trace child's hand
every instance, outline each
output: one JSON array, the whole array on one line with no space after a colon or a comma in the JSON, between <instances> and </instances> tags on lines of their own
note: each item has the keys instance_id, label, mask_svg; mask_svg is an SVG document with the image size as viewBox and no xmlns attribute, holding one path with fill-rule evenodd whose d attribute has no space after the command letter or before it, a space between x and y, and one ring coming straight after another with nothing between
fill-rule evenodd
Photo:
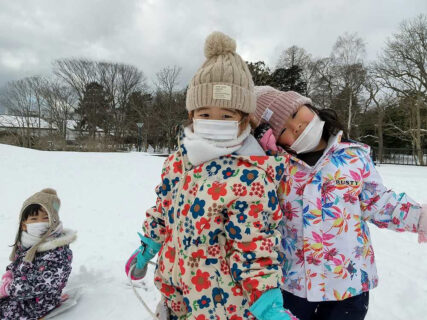
<instances>
[{"instance_id":1,"label":"child's hand","mask_svg":"<svg viewBox=\"0 0 427 320\"><path fill-rule=\"evenodd\" d=\"M283 307L283 299L282 294L279 288L266 291L260 297L248 310L255 316L257 320L298 320L291 312Z\"/></svg>"},{"instance_id":2,"label":"child's hand","mask_svg":"<svg viewBox=\"0 0 427 320\"><path fill-rule=\"evenodd\" d=\"M422 207L422 211L419 222L418 235L418 242L421 243L427 243L427 204L423 204Z\"/></svg>"},{"instance_id":3,"label":"child's hand","mask_svg":"<svg viewBox=\"0 0 427 320\"><path fill-rule=\"evenodd\" d=\"M141 245L132 255L128 260L125 267L125 271L128 276L130 276L132 280L139 280L145 277L148 262L158 253L161 247L161 244L154 241L150 238L148 238L139 233L138 234L141 240Z\"/></svg>"},{"instance_id":4,"label":"child's hand","mask_svg":"<svg viewBox=\"0 0 427 320\"><path fill-rule=\"evenodd\" d=\"M11 283L13 279L13 275L11 271L7 271L2 277L1 281L0 282L0 299L5 297L9 296L8 290L9 290L10 283Z\"/></svg>"}]
</instances>

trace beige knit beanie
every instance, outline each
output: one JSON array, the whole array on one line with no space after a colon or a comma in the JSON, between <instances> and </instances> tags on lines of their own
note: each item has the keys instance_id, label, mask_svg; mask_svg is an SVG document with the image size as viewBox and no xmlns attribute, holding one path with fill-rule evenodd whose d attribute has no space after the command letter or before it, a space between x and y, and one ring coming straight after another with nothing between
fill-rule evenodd
<instances>
[{"instance_id":1,"label":"beige knit beanie","mask_svg":"<svg viewBox=\"0 0 427 320\"><path fill-rule=\"evenodd\" d=\"M34 204L38 204L42 206L46 211L48 215L49 219L49 229L43 236L38 243L37 243L29 249L24 259L25 261L32 262L37 251L38 246L44 242L58 226L60 223L59 215L60 201L55 190L48 188L36 193L30 197L24 202L20 212L19 221L18 231L16 235L15 241L15 245L10 256L10 260L13 261L15 258L16 249L16 244L20 241L19 236L19 231L21 227L21 222L23 213L26 208L30 205Z\"/></svg>"},{"instance_id":2,"label":"beige knit beanie","mask_svg":"<svg viewBox=\"0 0 427 320\"><path fill-rule=\"evenodd\" d=\"M253 113L256 107L254 91L254 86L251 74L246 64L236 52L236 44L234 40L228 36L220 32L213 32L207 38L205 42L204 52L207 59L191 80L188 88L186 100L186 110L191 111L203 107L215 107L239 110L246 113Z\"/></svg>"},{"instance_id":3,"label":"beige knit beanie","mask_svg":"<svg viewBox=\"0 0 427 320\"><path fill-rule=\"evenodd\" d=\"M292 91L285 91L287 92L280 91L270 86L256 86L254 91L257 99L256 108L254 115L258 123L267 122L271 127L276 140L283 130L286 122L297 110L301 105L313 105L311 99L301 95L299 93Z\"/></svg>"}]
</instances>

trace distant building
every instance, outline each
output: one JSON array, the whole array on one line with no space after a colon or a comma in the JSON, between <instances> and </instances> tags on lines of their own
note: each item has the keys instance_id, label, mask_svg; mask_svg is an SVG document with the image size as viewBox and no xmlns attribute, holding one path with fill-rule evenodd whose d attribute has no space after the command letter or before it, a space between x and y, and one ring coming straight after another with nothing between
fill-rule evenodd
<instances>
[{"instance_id":1,"label":"distant building","mask_svg":"<svg viewBox=\"0 0 427 320\"><path fill-rule=\"evenodd\" d=\"M31 130L33 136L46 136L57 133L59 131L56 125L50 123L43 119L36 117L28 117L8 115L0 115L0 132L17 132L17 133L21 130ZM80 135L81 131L77 129L77 124L76 120L67 120L66 125L66 141L75 141L78 136ZM103 136L103 130L97 128L97 135ZM83 132L83 134L87 134L87 132Z\"/></svg>"}]
</instances>

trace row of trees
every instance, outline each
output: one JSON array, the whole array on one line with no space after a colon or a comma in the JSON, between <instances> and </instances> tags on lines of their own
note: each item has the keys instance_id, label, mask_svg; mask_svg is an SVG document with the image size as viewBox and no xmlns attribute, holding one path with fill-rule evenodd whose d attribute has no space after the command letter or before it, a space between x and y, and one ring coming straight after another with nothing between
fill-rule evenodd
<instances>
[{"instance_id":1,"label":"row of trees","mask_svg":"<svg viewBox=\"0 0 427 320\"><path fill-rule=\"evenodd\" d=\"M329 57L314 58L303 48L292 46L282 53L276 67L272 71L264 62L248 63L256 85L270 85L282 90L293 90L310 97L319 108L333 108L340 116L352 138L363 141L378 148L378 157L382 160L384 147L411 147L420 164L423 164L423 149L427 147L427 72L427 15L421 15L411 20L401 23L399 31L387 40L384 49L375 61L369 62L365 60L366 51L364 41L355 34L346 33L338 38L333 47Z\"/></svg>"},{"instance_id":2,"label":"row of trees","mask_svg":"<svg viewBox=\"0 0 427 320\"><path fill-rule=\"evenodd\" d=\"M53 63L53 76L49 78L36 76L9 82L0 94L0 102L25 130L15 131L20 145L32 147L37 141L42 122L46 121L52 129L50 140L53 134L65 141L69 120L74 120L74 129L80 133L80 144L90 140L115 148L134 143L137 138L137 123L142 122L144 126L144 141L146 146L149 144L158 149L174 147L176 126L186 118L185 106L185 90L178 88L180 68L175 66L162 68L156 75L155 90L150 90L142 72L132 65L94 61L83 59L61 59Z\"/></svg>"},{"instance_id":3,"label":"row of trees","mask_svg":"<svg viewBox=\"0 0 427 320\"><path fill-rule=\"evenodd\" d=\"M332 108L340 115L351 137L378 147L378 157L382 157L384 147L411 147L422 164L422 150L426 147L427 121L426 95L427 81L427 16L422 15L402 23L398 32L388 39L383 50L374 62L366 62L365 43L357 34L344 34L338 38L328 57L314 57L303 48L293 46L283 51L275 67L271 68L262 61L247 62L256 85L270 85L280 90L293 90L310 97L319 108ZM37 117L39 127L42 118L57 129L59 136L66 137L66 122L70 119L76 119L76 129L87 139L95 139L102 131L103 139L97 139L115 147L136 142L138 122L144 122L143 135L144 145L170 149L174 147L177 126L183 123L187 117L185 109L185 89L178 86L181 69L176 66L163 68L155 76L153 90L149 87L143 73L135 67L127 64L92 61L84 59L62 59L54 62L51 78L32 77L10 82L1 93L0 102L13 114L22 117L23 121L31 116ZM21 140L24 145L34 141L29 138Z\"/></svg>"}]
</instances>

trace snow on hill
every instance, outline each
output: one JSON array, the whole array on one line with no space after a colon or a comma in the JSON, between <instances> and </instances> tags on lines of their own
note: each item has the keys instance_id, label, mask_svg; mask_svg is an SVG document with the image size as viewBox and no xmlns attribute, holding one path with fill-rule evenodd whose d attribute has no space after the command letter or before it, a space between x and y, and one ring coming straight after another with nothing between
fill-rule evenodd
<instances>
[{"instance_id":1,"label":"snow on hill","mask_svg":"<svg viewBox=\"0 0 427 320\"><path fill-rule=\"evenodd\" d=\"M0 269L8 265L9 247L15 236L19 211L24 200L32 194L46 187L54 187L62 201L60 215L65 227L78 230L79 239L71 246L74 253L73 272L69 282L69 286L85 286L84 293L76 307L56 318L61 319L121 319L132 320L151 319L129 287L123 270L125 261L138 245L136 232L140 230L146 209L155 203L154 187L159 181L163 158L155 157L140 153L93 153L47 152L24 149L0 144L0 198L2 202L0 209ZM427 319L427 245L418 245L415 234L401 234L380 229L370 225L380 280L379 287L371 292L368 319L374 320L413 319ZM400 192L406 192L418 201L427 203L427 168L408 166L383 166L378 168L383 177L385 184ZM152 282L152 266L140 291L145 301L154 309L160 296Z\"/></svg>"}]
</instances>

